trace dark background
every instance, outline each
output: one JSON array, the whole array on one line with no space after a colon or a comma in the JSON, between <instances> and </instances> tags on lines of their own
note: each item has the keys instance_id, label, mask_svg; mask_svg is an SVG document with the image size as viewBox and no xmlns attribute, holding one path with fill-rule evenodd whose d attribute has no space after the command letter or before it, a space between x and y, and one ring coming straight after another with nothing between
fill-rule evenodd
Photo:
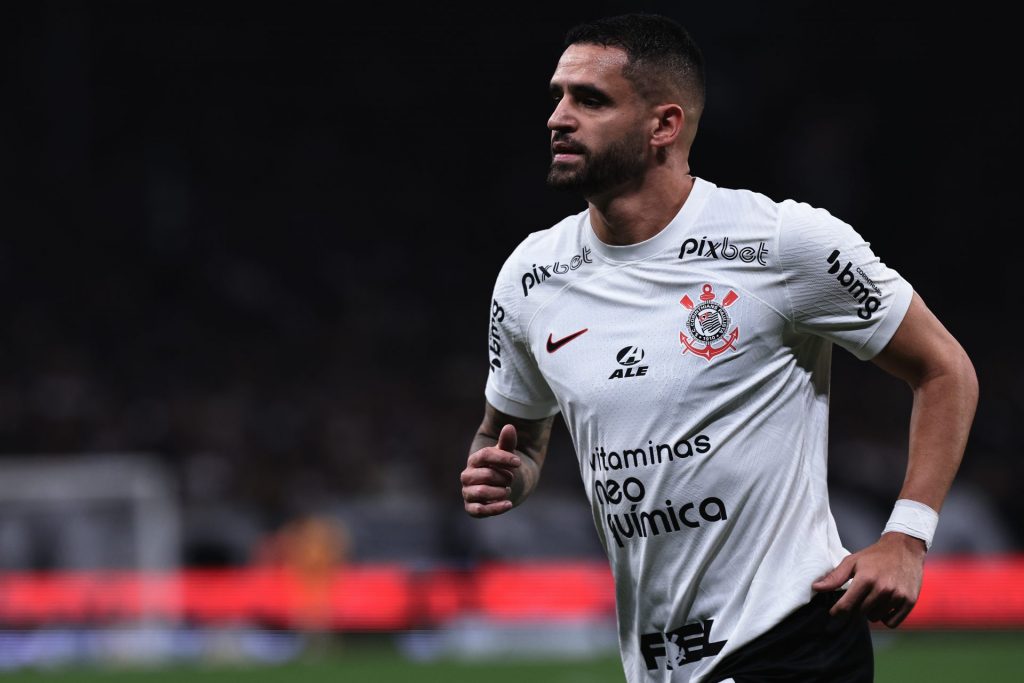
<instances>
[{"instance_id":1,"label":"dark background","mask_svg":"<svg viewBox=\"0 0 1024 683\"><path fill-rule=\"evenodd\" d=\"M185 518L182 559L192 565L248 562L261 535L308 511L393 509L407 522L424 510L436 530L426 554L460 560L481 554L467 533L457 483L470 439L482 414L489 298L500 263L523 237L585 207L581 199L546 190L548 81L560 53L562 36L577 21L639 8L671 15L689 28L707 58L708 102L691 159L692 172L717 184L820 205L857 228L883 259L906 276L972 356L982 385L979 412L957 486L996 517L1002 538L991 550L1019 549L1024 543L1022 366L1014 317L1020 309L1018 214L1021 104L1017 29L1002 18L908 9L830 13L773 3L549 3L540 10L498 6L342 12L339 7L107 2L47 3L14 9L1 26L5 103L0 110L0 197L5 208L0 246L0 456L114 452L153 453L174 473ZM866 501L885 520L901 481L911 394L879 370L837 350L834 366L831 484L838 499ZM539 495L585 507L571 446L559 425ZM356 547L356 557L375 558L373 540Z\"/></svg>"}]
</instances>

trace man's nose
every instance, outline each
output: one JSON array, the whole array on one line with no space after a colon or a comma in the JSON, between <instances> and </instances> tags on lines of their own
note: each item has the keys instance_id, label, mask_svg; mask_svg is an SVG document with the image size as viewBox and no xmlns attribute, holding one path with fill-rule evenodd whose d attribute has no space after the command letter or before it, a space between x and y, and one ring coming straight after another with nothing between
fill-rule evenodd
<instances>
[{"instance_id":1,"label":"man's nose","mask_svg":"<svg viewBox=\"0 0 1024 683\"><path fill-rule=\"evenodd\" d=\"M574 130L576 126L576 121L567 102L567 98L562 97L556 104L555 107L548 120L547 126L551 131L562 130Z\"/></svg>"}]
</instances>

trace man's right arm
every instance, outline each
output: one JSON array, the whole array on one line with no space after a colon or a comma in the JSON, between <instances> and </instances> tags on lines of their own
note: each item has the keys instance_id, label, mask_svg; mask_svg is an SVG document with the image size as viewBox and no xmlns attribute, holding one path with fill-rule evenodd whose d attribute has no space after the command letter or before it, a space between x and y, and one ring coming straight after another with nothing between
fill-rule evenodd
<instances>
[{"instance_id":1,"label":"man's right arm","mask_svg":"<svg viewBox=\"0 0 1024 683\"><path fill-rule=\"evenodd\" d=\"M473 440L465 469L460 473L465 510L473 517L486 517L503 513L525 500L536 487L547 450L554 417L531 420L516 417L500 412L486 401L484 418Z\"/></svg>"}]
</instances>

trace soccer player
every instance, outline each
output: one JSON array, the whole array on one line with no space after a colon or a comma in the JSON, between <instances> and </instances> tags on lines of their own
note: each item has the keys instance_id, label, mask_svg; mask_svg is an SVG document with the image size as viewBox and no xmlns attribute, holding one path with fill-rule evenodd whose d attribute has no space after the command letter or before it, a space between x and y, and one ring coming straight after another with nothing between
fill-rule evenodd
<instances>
[{"instance_id":1,"label":"soccer player","mask_svg":"<svg viewBox=\"0 0 1024 683\"><path fill-rule=\"evenodd\" d=\"M620 651L628 681L871 681L874 673L868 619L894 628L906 618L920 592L925 554L964 450L978 397L975 371L965 352L900 274L882 262L854 229L825 210L790 200L778 202L756 192L723 188L690 173L688 155L704 105L703 59L684 28L661 16L624 14L571 28L550 84L552 99L549 186L581 192L589 208L525 239L508 258L496 279L489 324L490 363L485 412L460 479L467 513L477 518L502 514L525 500L538 483L554 415L561 411L578 455L581 475L615 579ZM826 474L830 353L834 344L908 382L913 394L907 474L891 517L876 543L851 554L841 544L827 499Z\"/></svg>"}]
</instances>

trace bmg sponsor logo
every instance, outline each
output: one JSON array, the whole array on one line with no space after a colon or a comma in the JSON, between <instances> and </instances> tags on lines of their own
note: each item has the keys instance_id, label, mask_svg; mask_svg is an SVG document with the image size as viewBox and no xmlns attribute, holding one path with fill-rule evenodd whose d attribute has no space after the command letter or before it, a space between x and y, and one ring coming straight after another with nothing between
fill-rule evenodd
<instances>
[{"instance_id":1,"label":"bmg sponsor logo","mask_svg":"<svg viewBox=\"0 0 1024 683\"><path fill-rule=\"evenodd\" d=\"M827 273L834 276L838 283L848 291L851 295L862 306L857 311L857 315L865 320L869 320L878 309L880 305L881 290L858 267L855 272L862 277L863 281L857 278L851 268L853 262L847 262L845 266L841 266L839 249L834 249L827 259L830 266ZM870 292L873 292L879 296L872 296Z\"/></svg>"},{"instance_id":2,"label":"bmg sponsor logo","mask_svg":"<svg viewBox=\"0 0 1024 683\"><path fill-rule=\"evenodd\" d=\"M728 236L717 242L704 236L699 241L694 238L689 238L682 243L678 256L679 260L689 255L694 255L712 259L737 260L749 264L755 262L762 266L767 266L766 256L768 252L765 242L761 241L756 248L749 246L740 247L730 242Z\"/></svg>"},{"instance_id":3,"label":"bmg sponsor logo","mask_svg":"<svg viewBox=\"0 0 1024 683\"><path fill-rule=\"evenodd\" d=\"M525 297L529 296L530 290L539 284L556 275L561 275L578 269L584 264L593 262L590 257L591 251L589 247L584 246L580 254L575 254L566 261L557 261L550 265L540 265L534 264L531 269L523 274L521 280L523 295Z\"/></svg>"},{"instance_id":4,"label":"bmg sponsor logo","mask_svg":"<svg viewBox=\"0 0 1024 683\"><path fill-rule=\"evenodd\" d=\"M490 368L492 371L501 369L501 352L502 348L501 329L501 324L505 318L505 310L496 300L492 300L490 329L489 334Z\"/></svg>"}]
</instances>

